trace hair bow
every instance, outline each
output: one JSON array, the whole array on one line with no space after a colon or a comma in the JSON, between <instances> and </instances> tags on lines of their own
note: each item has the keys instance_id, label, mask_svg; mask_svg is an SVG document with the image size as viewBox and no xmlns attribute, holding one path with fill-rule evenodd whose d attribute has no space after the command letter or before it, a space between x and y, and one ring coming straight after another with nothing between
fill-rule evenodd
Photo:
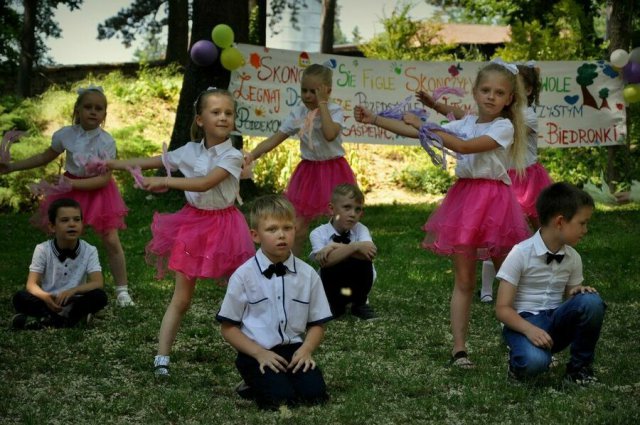
<instances>
[{"instance_id":1,"label":"hair bow","mask_svg":"<svg viewBox=\"0 0 640 425\"><path fill-rule=\"evenodd\" d=\"M86 87L79 87L77 90L77 95L81 95L89 91L97 91L104 94L102 86L97 86L93 84L90 84Z\"/></svg>"},{"instance_id":2,"label":"hair bow","mask_svg":"<svg viewBox=\"0 0 640 425\"><path fill-rule=\"evenodd\" d=\"M492 63L502 66L508 70L513 74L515 75L519 73L517 66L513 64L505 62L499 57L492 59L491 62Z\"/></svg>"},{"instance_id":3,"label":"hair bow","mask_svg":"<svg viewBox=\"0 0 640 425\"><path fill-rule=\"evenodd\" d=\"M527 61L524 65L530 68L534 68L536 64L536 61L534 60L529 60L531 61Z\"/></svg>"},{"instance_id":4,"label":"hair bow","mask_svg":"<svg viewBox=\"0 0 640 425\"><path fill-rule=\"evenodd\" d=\"M203 94L213 91L218 90L218 88L214 86L209 86L204 90L199 93L195 100L193 105L195 110L195 108L197 108L198 103Z\"/></svg>"}]
</instances>

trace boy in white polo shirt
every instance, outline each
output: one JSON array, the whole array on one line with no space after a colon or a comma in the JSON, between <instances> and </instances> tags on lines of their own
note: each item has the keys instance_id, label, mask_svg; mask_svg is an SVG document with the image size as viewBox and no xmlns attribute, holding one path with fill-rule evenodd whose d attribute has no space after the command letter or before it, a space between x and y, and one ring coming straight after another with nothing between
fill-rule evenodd
<instances>
[{"instance_id":1,"label":"boy in white polo shirt","mask_svg":"<svg viewBox=\"0 0 640 425\"><path fill-rule=\"evenodd\" d=\"M345 313L346 307L351 302L351 314L364 320L369 320L377 317L373 309L368 303L368 297L377 273L372 262L378 252L367 227L359 222L364 210L364 194L357 186L350 184L339 184L333 190L329 206L332 216L329 222L315 228L310 235L312 251L309 257L320 265L320 274L333 316L337 318Z\"/></svg>"},{"instance_id":2,"label":"boy in white polo shirt","mask_svg":"<svg viewBox=\"0 0 640 425\"><path fill-rule=\"evenodd\" d=\"M541 226L532 237L514 246L502 265L497 276L500 281L496 305L496 317L504 324L503 335L510 349L509 376L518 379L524 379L538 375L548 370L553 354L570 346L570 359L566 367L565 381L581 384L587 384L595 381L592 367L596 344L599 338L606 306L595 289L583 285L582 260L574 247L587 232L587 224L593 212L595 202L585 191L566 183L555 183L541 192L536 204Z\"/></svg>"},{"instance_id":3,"label":"boy in white polo shirt","mask_svg":"<svg viewBox=\"0 0 640 425\"><path fill-rule=\"evenodd\" d=\"M295 211L291 203L282 196L271 195L258 198L253 202L250 213L250 224L253 241L261 246L254 256L238 268L230 278L225 297L216 318L221 324L221 335L238 351L236 365L245 383L237 390L241 396L255 399L259 407L265 409L275 409L282 404L315 404L327 400L326 386L323 377L312 356L324 336L325 325L332 317L320 278L313 268L293 255L291 251L295 236Z\"/></svg>"},{"instance_id":4,"label":"boy in white polo shirt","mask_svg":"<svg viewBox=\"0 0 640 425\"><path fill-rule=\"evenodd\" d=\"M25 290L18 291L13 298L13 304L17 313L12 320L12 329L35 329L43 327L72 327L82 320L102 309L107 303L107 296L103 289L103 278L96 248L80 239L83 227L81 206L74 200L63 198L52 202L48 210L49 226L54 238L35 247ZM39 319L34 323L26 324L30 316Z\"/></svg>"}]
</instances>

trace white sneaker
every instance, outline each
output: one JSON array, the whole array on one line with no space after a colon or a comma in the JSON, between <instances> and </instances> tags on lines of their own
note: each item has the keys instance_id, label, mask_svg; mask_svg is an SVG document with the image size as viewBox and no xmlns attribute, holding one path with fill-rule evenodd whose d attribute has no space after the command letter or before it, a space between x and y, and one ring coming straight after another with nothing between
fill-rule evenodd
<instances>
[{"instance_id":1,"label":"white sneaker","mask_svg":"<svg viewBox=\"0 0 640 425\"><path fill-rule=\"evenodd\" d=\"M130 296L128 292L124 291L119 293L118 292L116 299L116 305L119 307L124 307L135 306L135 304Z\"/></svg>"}]
</instances>

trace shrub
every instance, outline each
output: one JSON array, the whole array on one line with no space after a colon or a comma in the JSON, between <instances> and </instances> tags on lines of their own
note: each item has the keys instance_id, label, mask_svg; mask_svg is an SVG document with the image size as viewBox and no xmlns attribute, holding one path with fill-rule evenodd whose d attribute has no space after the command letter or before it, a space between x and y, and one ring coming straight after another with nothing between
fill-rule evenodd
<instances>
[{"instance_id":1,"label":"shrub","mask_svg":"<svg viewBox=\"0 0 640 425\"><path fill-rule=\"evenodd\" d=\"M430 164L422 164L410 163L407 167L393 174L393 181L400 186L412 191L419 192L423 192L436 195L445 193L454 182L454 177L447 171Z\"/></svg>"}]
</instances>

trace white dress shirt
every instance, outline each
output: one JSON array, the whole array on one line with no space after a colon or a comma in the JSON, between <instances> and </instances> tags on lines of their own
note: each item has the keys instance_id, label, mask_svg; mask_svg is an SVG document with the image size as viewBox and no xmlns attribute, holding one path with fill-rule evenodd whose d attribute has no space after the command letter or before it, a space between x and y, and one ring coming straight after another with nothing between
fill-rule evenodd
<instances>
[{"instance_id":1,"label":"white dress shirt","mask_svg":"<svg viewBox=\"0 0 640 425\"><path fill-rule=\"evenodd\" d=\"M221 322L230 322L240 326L241 331L249 338L267 350L277 345L285 345L303 342L307 326L325 323L333 317L319 276L313 268L292 254L284 263L287 269L285 276L273 275L270 280L261 273L272 264L260 248L256 254L237 269L230 278L226 293L216 319Z\"/></svg>"},{"instance_id":2,"label":"white dress shirt","mask_svg":"<svg viewBox=\"0 0 640 425\"><path fill-rule=\"evenodd\" d=\"M85 131L79 124L77 125L63 127L55 132L52 137L51 148L58 153L67 152L65 160L65 170L71 174L78 177L91 177L86 172L83 166L76 161L76 156L87 160L93 157L104 159L116 159L116 146L113 137L108 133L99 127L93 130Z\"/></svg>"},{"instance_id":3,"label":"white dress shirt","mask_svg":"<svg viewBox=\"0 0 640 425\"><path fill-rule=\"evenodd\" d=\"M506 258L499 270L497 276L498 280L504 280L517 287L514 308L518 313L525 312L537 313L540 311L557 308L563 303L565 288L580 285L583 281L582 261L580 256L575 249L568 245L563 246L556 254L565 255L561 263L554 260L547 264L546 255L549 251L538 231L530 238L515 245Z\"/></svg>"}]
</instances>

